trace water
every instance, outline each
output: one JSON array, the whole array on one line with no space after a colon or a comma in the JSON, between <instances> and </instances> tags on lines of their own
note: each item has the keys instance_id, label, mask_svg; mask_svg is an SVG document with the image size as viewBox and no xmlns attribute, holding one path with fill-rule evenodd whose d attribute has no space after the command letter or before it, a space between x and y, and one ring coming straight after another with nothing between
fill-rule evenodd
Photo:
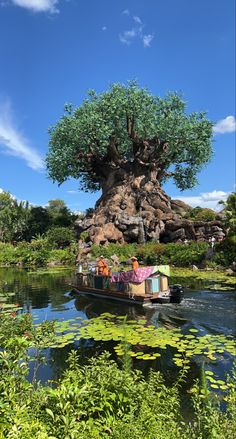
<instances>
[{"instance_id":1,"label":"water","mask_svg":"<svg viewBox=\"0 0 236 439\"><path fill-rule=\"evenodd\" d=\"M236 307L236 291L227 292L202 290L186 290L184 299L180 305L170 304L158 304L147 307L134 306L102 299L90 298L85 295L78 296L70 294L70 283L73 271L69 270L47 274L39 274L21 269L10 269L0 269L0 286L6 291L15 293L11 300L23 307L23 312L31 312L36 322L55 319L72 319L79 316L85 319L90 319L98 316L106 311L116 315L126 315L133 320L141 318L156 326L164 326L168 328L179 327L184 333L190 328L197 328L200 334L214 334L236 335L235 313ZM63 348L51 349L46 350L47 364L39 369L38 378L44 382L58 377L66 366L66 359L72 347L79 348L81 355L81 361L86 361L87 358L100 353L106 349L110 350L115 359L113 348L114 343L109 342L97 342L81 340L74 345L69 345ZM160 369L167 375L174 375L176 371L171 364L169 352L165 352L161 358L151 363L137 360L135 366L147 372L150 366L155 369ZM232 365L232 358L225 357L223 361L212 365L212 369L222 378ZM191 367L192 378L199 376L200 367L197 361Z\"/></svg>"}]
</instances>

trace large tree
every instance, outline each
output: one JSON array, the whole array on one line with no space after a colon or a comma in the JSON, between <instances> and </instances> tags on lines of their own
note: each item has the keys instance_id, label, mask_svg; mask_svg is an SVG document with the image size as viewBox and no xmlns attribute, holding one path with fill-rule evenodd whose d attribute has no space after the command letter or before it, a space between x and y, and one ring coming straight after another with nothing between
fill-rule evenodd
<instances>
[{"instance_id":1,"label":"large tree","mask_svg":"<svg viewBox=\"0 0 236 439\"><path fill-rule=\"evenodd\" d=\"M212 133L212 124L206 117L204 112L187 114L186 105L181 96L175 93L170 93L164 98L152 95L148 90L139 88L136 82L131 82L127 85L114 84L107 92L97 95L95 91L90 91L87 98L78 108L74 108L70 105L65 105L65 113L54 127L50 127L50 143L47 158L47 164L49 176L60 184L71 177L78 178L84 190L91 191L102 190L102 195L96 206L94 221L99 227L99 223L95 218L101 213L106 216L106 222L117 223L117 214L138 215L142 211L148 211L147 204L155 210L164 203L170 209L170 201L160 187L168 178L173 178L178 188L182 190L194 187L197 183L197 175L202 168L210 159L212 155L211 137ZM155 196L154 204L150 196Z\"/></svg>"}]
</instances>

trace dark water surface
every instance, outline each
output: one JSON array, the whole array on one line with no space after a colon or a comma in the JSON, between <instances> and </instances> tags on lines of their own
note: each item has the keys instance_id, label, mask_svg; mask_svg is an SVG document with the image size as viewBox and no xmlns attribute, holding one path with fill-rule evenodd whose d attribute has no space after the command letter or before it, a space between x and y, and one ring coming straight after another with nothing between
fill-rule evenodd
<instances>
[{"instance_id":1,"label":"dark water surface","mask_svg":"<svg viewBox=\"0 0 236 439\"><path fill-rule=\"evenodd\" d=\"M199 329L199 335L214 334L236 335L236 322L235 318L236 304L236 291L227 292L202 290L186 290L184 299L180 305L168 304L163 305L158 304L147 307L134 306L102 299L89 298L85 295L77 296L70 296L70 282L74 272L63 270L59 273L39 274L21 269L10 269L0 269L0 284L5 291L14 292L15 296L11 297L12 303L19 303L23 308L23 312L32 312L36 322L55 319L72 319L79 316L86 320L98 316L102 313L107 312L117 315L126 315L133 320L141 318L156 326L164 326L168 328L179 327L184 332L191 328ZM57 378L66 366L65 362L70 350L74 347L79 348L82 361L107 349L111 350L113 358L116 358L112 347L115 343L107 342L94 342L90 340L83 340L62 348L48 349L46 353L48 363L40 368L38 378L44 382L48 380ZM142 369L145 373L150 367L164 371L168 375L174 375L178 369L171 363L170 352L163 352L162 358L150 362L137 360L135 366ZM225 372L229 370L232 364L232 358L225 356L223 360L212 364L212 369L220 377L224 377ZM191 366L192 379L200 375L200 366L196 360Z\"/></svg>"}]
</instances>

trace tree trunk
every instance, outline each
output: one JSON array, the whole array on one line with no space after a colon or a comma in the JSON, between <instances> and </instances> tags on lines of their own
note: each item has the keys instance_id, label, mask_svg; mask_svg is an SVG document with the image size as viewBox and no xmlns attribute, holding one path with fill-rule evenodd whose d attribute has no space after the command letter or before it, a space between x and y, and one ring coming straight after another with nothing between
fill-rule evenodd
<instances>
[{"instance_id":1,"label":"tree trunk","mask_svg":"<svg viewBox=\"0 0 236 439\"><path fill-rule=\"evenodd\" d=\"M165 221L174 219L175 214L171 209L171 202L170 198L161 188L159 183L151 174L152 170L148 167L143 169L142 167L134 169L127 169L122 168L110 170L103 184L103 191L102 195L96 204L93 216L85 219L79 223L77 222L80 231L87 230L91 241L96 244L105 244L109 242L137 242L142 243L152 239L159 241L164 228Z\"/></svg>"}]
</instances>

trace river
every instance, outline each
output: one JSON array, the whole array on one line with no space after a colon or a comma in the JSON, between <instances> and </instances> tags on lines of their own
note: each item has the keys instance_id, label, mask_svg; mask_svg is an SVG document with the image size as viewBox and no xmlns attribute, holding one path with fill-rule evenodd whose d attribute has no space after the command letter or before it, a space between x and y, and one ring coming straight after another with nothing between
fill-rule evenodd
<instances>
[{"instance_id":1,"label":"river","mask_svg":"<svg viewBox=\"0 0 236 439\"><path fill-rule=\"evenodd\" d=\"M190 327L198 329L200 334L221 334L235 336L236 332L235 312L236 308L236 291L210 291L206 289L185 290L184 299L180 305L170 304L158 304L147 307L133 306L103 299L89 298L84 295L78 296L70 294L70 283L73 273L70 269L59 272L44 272L38 273L30 270L6 268L0 268L0 284L3 290L14 294L10 298L14 303L18 303L22 308L21 312L31 312L36 322L55 319L59 320L80 317L88 319L98 316L102 313L107 312L117 315L127 315L128 319L137 320L142 318L156 327L163 326L167 328L180 327L182 332L187 332ZM61 348L48 349L46 353L47 363L40 368L38 378L43 382L57 378L66 366L66 359L70 350L75 347L80 349L81 361L86 361L86 359L107 349L111 351L114 358L113 344L106 342L95 342L88 340L81 341ZM163 358L155 362L136 361L135 367L141 368L145 374L150 367L164 371L168 375L174 372L167 355L163 353ZM212 369L219 377L223 377L233 364L231 356L225 356L223 360L212 364ZM199 375L199 365L197 361L191 371L193 379Z\"/></svg>"}]
</instances>

